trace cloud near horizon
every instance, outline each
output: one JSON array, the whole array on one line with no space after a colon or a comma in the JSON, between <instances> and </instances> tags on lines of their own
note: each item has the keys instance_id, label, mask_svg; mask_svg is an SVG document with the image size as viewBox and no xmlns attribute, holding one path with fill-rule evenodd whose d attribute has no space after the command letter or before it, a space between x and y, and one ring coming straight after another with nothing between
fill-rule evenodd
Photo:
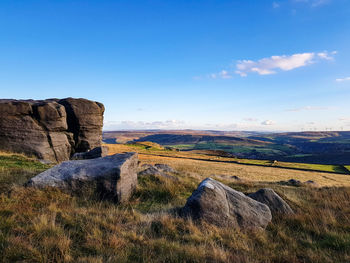
<instances>
[{"instance_id":1,"label":"cloud near horizon","mask_svg":"<svg viewBox=\"0 0 350 263\"><path fill-rule=\"evenodd\" d=\"M344 78L339 78L335 80L338 82L350 81L350 77L346 77Z\"/></svg>"},{"instance_id":2,"label":"cloud near horizon","mask_svg":"<svg viewBox=\"0 0 350 263\"><path fill-rule=\"evenodd\" d=\"M249 122L255 122L259 120L257 118L247 117L249 118L245 118L242 120Z\"/></svg>"},{"instance_id":3,"label":"cloud near horizon","mask_svg":"<svg viewBox=\"0 0 350 263\"><path fill-rule=\"evenodd\" d=\"M291 112L310 111L325 110L327 110L332 109L329 107L325 107L309 106L304 106L306 107L294 108L285 110Z\"/></svg>"},{"instance_id":4,"label":"cloud near horizon","mask_svg":"<svg viewBox=\"0 0 350 263\"><path fill-rule=\"evenodd\" d=\"M184 121L178 120L154 121L147 122L145 121L105 121L103 129L104 131L121 130L183 130L187 129L198 130L218 130L222 131L243 130L263 130L269 126L272 126L276 124L276 122L272 120L266 120L261 122L256 118L244 118L244 122L232 123L189 123Z\"/></svg>"},{"instance_id":5,"label":"cloud near horizon","mask_svg":"<svg viewBox=\"0 0 350 263\"><path fill-rule=\"evenodd\" d=\"M103 130L147 130L151 129L170 130L193 129L210 130L208 129L223 130L231 130L239 128L236 123L226 124L190 124L184 121L178 120L169 120L165 121L154 121L150 122L138 121L105 121Z\"/></svg>"},{"instance_id":6,"label":"cloud near horizon","mask_svg":"<svg viewBox=\"0 0 350 263\"><path fill-rule=\"evenodd\" d=\"M274 121L270 120L266 120L264 121L260 124L267 126L273 125L276 123Z\"/></svg>"},{"instance_id":7,"label":"cloud near horizon","mask_svg":"<svg viewBox=\"0 0 350 263\"><path fill-rule=\"evenodd\" d=\"M266 75L275 74L279 71L288 71L315 63L319 60L332 60L334 55L338 52L335 51L331 52L325 51L324 52L314 53L316 52L306 53L299 53L291 55L272 56L267 58L263 58L257 61L249 60L242 60L238 61L236 65L236 69L235 73L241 75L239 76L246 77L250 73L257 73L260 75Z\"/></svg>"}]
</instances>

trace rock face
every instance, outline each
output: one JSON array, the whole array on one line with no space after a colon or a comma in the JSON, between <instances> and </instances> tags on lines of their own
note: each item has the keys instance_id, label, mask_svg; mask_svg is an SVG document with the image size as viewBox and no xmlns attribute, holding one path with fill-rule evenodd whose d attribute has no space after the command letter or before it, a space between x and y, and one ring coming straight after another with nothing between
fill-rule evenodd
<instances>
[{"instance_id":1,"label":"rock face","mask_svg":"<svg viewBox=\"0 0 350 263\"><path fill-rule=\"evenodd\" d=\"M65 98L57 102L64 106L67 114L68 131L73 133L75 144L75 148L76 152L83 152L92 149L101 145L104 107L102 103L90 101L85 99L81 99Z\"/></svg>"},{"instance_id":2,"label":"rock face","mask_svg":"<svg viewBox=\"0 0 350 263\"><path fill-rule=\"evenodd\" d=\"M72 157L71 159L74 160L79 160L92 159L102 157L104 157L108 155L108 147L106 146L99 146L101 147L97 147L87 152L80 153L75 153Z\"/></svg>"},{"instance_id":3,"label":"rock face","mask_svg":"<svg viewBox=\"0 0 350 263\"><path fill-rule=\"evenodd\" d=\"M202 220L220 226L225 226L244 229L248 229L265 228L272 218L272 217L269 207L246 196L242 193L235 190L217 181L210 178L208 178L201 182L197 189L192 194L188 199L186 204L184 207L182 212L184 216L189 216L196 220Z\"/></svg>"},{"instance_id":4,"label":"rock face","mask_svg":"<svg viewBox=\"0 0 350 263\"><path fill-rule=\"evenodd\" d=\"M119 202L127 201L137 185L137 175L138 157L137 153L125 153L87 160L76 160L63 162L50 169L43 172L29 180L26 185L36 187L57 187L67 192L83 194L87 192L92 193L97 193L102 198L109 198Z\"/></svg>"},{"instance_id":5,"label":"rock face","mask_svg":"<svg viewBox=\"0 0 350 263\"><path fill-rule=\"evenodd\" d=\"M259 202L266 204L270 209L273 214L291 214L295 213L293 211L287 203L276 193L271 189L269 188L263 188L254 193L248 194L249 197Z\"/></svg>"},{"instance_id":6,"label":"rock face","mask_svg":"<svg viewBox=\"0 0 350 263\"><path fill-rule=\"evenodd\" d=\"M68 99L28 100L0 100L0 150L23 153L29 155L33 155L41 159L57 162L67 160L76 152L84 152L101 145L104 107L101 103L91 101L84 99L80 99L66 98Z\"/></svg>"}]
</instances>

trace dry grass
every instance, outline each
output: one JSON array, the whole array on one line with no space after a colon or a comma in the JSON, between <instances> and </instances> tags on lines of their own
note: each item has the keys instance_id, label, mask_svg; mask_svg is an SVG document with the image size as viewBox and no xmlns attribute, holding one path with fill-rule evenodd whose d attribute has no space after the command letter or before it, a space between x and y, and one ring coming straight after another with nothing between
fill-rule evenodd
<instances>
[{"instance_id":1,"label":"dry grass","mask_svg":"<svg viewBox=\"0 0 350 263\"><path fill-rule=\"evenodd\" d=\"M163 162L175 167L181 172L177 175L179 182L155 176L140 178L138 188L129 202L119 205L106 201L100 201L90 196L71 196L54 189L41 190L21 187L20 183L13 183L8 191L0 193L0 262L181 262L350 262L350 188L338 187L326 187L320 188L284 186L258 179L267 177L267 172L259 177L259 170L244 171L246 166L220 164L189 161L182 162L173 158L155 158L141 155L141 161L146 163ZM297 213L293 216L274 218L265 231L250 232L237 230L230 228L220 228L203 223L194 222L180 218L177 214L178 208L184 205L188 197L202 179L214 171L228 175L234 172L238 166L243 170L235 172L241 177L257 174L255 180L236 182L224 176L217 178L236 189L245 192L251 192L262 187L271 187L281 195Z\"/></svg>"},{"instance_id":2,"label":"dry grass","mask_svg":"<svg viewBox=\"0 0 350 263\"><path fill-rule=\"evenodd\" d=\"M145 150L138 147L119 144L112 145L108 145L110 154L131 151L138 151L141 162L153 164L156 163L165 163L171 165L176 169L187 174L200 175L201 180L207 177L210 177L228 180L233 176L237 176L245 180L253 182L261 182L270 183L288 180L292 178L304 182L310 180L314 181L321 186L350 186L350 176L345 174L339 174L309 171L295 170L272 167L257 166L251 165L246 165L234 163L229 163L204 161L210 157L204 155L196 154L190 154L167 151ZM203 159L203 161L199 160L188 159L188 158ZM166 154L170 156L163 156Z\"/></svg>"}]
</instances>

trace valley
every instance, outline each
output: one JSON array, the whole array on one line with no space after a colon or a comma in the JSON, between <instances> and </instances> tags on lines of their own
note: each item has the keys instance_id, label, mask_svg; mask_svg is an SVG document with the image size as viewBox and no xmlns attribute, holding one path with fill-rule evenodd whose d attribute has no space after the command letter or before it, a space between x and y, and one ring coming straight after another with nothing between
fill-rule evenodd
<instances>
[{"instance_id":1,"label":"valley","mask_svg":"<svg viewBox=\"0 0 350 263\"><path fill-rule=\"evenodd\" d=\"M346 165L350 165L350 132L325 132L271 133L247 132L228 132L206 131L195 131L187 130L185 131L133 131L103 132L103 139L105 143L129 143L147 141L157 143L165 147L173 148L182 151L206 151L206 150L226 153L238 158L290 162L300 163Z\"/></svg>"}]
</instances>

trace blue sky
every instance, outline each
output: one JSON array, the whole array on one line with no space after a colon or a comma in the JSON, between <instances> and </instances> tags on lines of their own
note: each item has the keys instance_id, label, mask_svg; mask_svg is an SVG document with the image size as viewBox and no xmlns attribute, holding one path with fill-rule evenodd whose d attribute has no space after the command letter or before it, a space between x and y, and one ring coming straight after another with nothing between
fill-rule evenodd
<instances>
[{"instance_id":1,"label":"blue sky","mask_svg":"<svg viewBox=\"0 0 350 263\"><path fill-rule=\"evenodd\" d=\"M84 0L78 1L2 0L0 4L0 98L37 99L71 97L83 97L105 103L105 129L149 129L153 128L172 129L188 128L201 129L289 131L339 129L350 130L350 1L346 0L210 1L92 1Z\"/></svg>"}]
</instances>

